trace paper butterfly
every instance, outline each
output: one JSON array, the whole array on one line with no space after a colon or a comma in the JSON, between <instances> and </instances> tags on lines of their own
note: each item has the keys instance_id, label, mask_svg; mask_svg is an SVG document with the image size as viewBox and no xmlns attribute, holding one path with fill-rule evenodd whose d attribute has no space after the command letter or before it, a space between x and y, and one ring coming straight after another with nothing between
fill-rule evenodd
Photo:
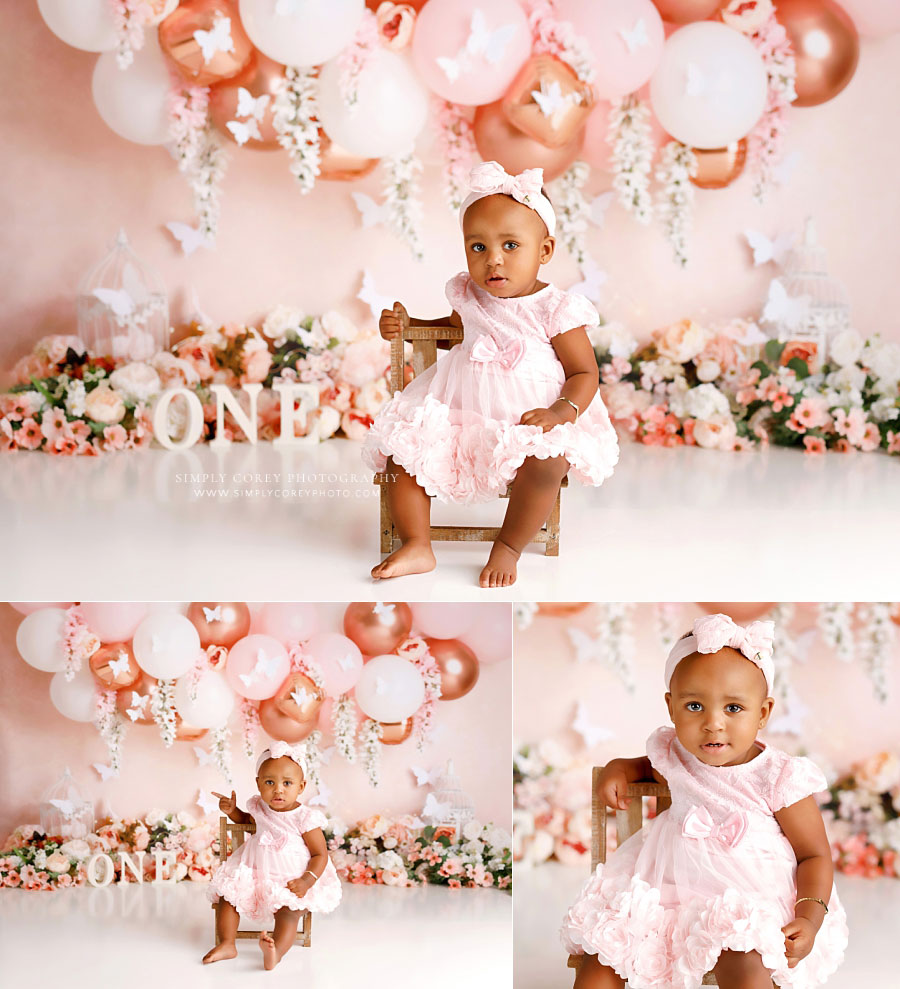
<instances>
[{"instance_id":1,"label":"paper butterfly","mask_svg":"<svg viewBox=\"0 0 900 989\"><path fill-rule=\"evenodd\" d=\"M540 90L531 90L531 96L538 105L543 115L552 118L570 103L580 103L582 97L577 93L571 92L563 95L561 85L558 81L553 81L548 84L542 79Z\"/></svg>"},{"instance_id":2,"label":"paper butterfly","mask_svg":"<svg viewBox=\"0 0 900 989\"><path fill-rule=\"evenodd\" d=\"M384 677L376 676L375 681L375 695L383 695L387 693L387 683Z\"/></svg>"},{"instance_id":3,"label":"paper butterfly","mask_svg":"<svg viewBox=\"0 0 900 989\"><path fill-rule=\"evenodd\" d=\"M646 46L650 44L646 28L646 24L643 18L639 18L631 29L619 29L618 32L628 50L629 54L633 54L638 48Z\"/></svg>"},{"instance_id":4,"label":"paper butterfly","mask_svg":"<svg viewBox=\"0 0 900 989\"><path fill-rule=\"evenodd\" d=\"M379 620L382 625L388 626L392 623L396 607L395 603L376 602L373 611L374 615L378 616Z\"/></svg>"},{"instance_id":5,"label":"paper butterfly","mask_svg":"<svg viewBox=\"0 0 900 989\"><path fill-rule=\"evenodd\" d=\"M193 749L194 753L197 758L199 767L202 766L214 763L214 756L199 746L194 746Z\"/></svg>"},{"instance_id":6,"label":"paper butterfly","mask_svg":"<svg viewBox=\"0 0 900 989\"><path fill-rule=\"evenodd\" d=\"M576 626L569 626L566 631L576 651L576 661L580 663L591 661L601 661L606 658L600 647L600 641L590 636L582 629Z\"/></svg>"},{"instance_id":7,"label":"paper butterfly","mask_svg":"<svg viewBox=\"0 0 900 989\"><path fill-rule=\"evenodd\" d=\"M601 287L607 280L608 276L606 272L601 269L591 257L587 256L581 267L582 280L570 287L569 292L582 294L595 303L599 302L601 298Z\"/></svg>"},{"instance_id":8,"label":"paper butterfly","mask_svg":"<svg viewBox=\"0 0 900 989\"><path fill-rule=\"evenodd\" d=\"M133 690L131 704L126 713L134 721L144 714L144 710L149 699L149 695L141 695Z\"/></svg>"},{"instance_id":9,"label":"paper butterfly","mask_svg":"<svg viewBox=\"0 0 900 989\"><path fill-rule=\"evenodd\" d=\"M262 137L257 120L255 118L251 118L245 122L235 120L227 121L226 126L234 137L237 144L241 146L245 144L252 138L260 141Z\"/></svg>"},{"instance_id":10,"label":"paper butterfly","mask_svg":"<svg viewBox=\"0 0 900 989\"><path fill-rule=\"evenodd\" d=\"M218 808L218 799L214 797L206 791L200 790L197 797L196 804L202 808L204 816L207 816Z\"/></svg>"},{"instance_id":11,"label":"paper butterfly","mask_svg":"<svg viewBox=\"0 0 900 989\"><path fill-rule=\"evenodd\" d=\"M453 58L439 57L436 60L450 82L456 81L461 74L470 72L473 68L475 60L480 58L493 65L501 60L508 44L515 34L516 25L506 25L489 32L484 12L478 7L473 12L470 25L470 32L465 44Z\"/></svg>"},{"instance_id":12,"label":"paper butterfly","mask_svg":"<svg viewBox=\"0 0 900 989\"><path fill-rule=\"evenodd\" d=\"M779 162L773 166L772 173L774 181L780 186L787 185L790 181L794 171L802 159L802 153L798 151L792 152Z\"/></svg>"},{"instance_id":13,"label":"paper butterfly","mask_svg":"<svg viewBox=\"0 0 900 989\"><path fill-rule=\"evenodd\" d=\"M746 326L741 336L734 338L736 343L742 346L753 346L757 344L764 344L769 338L760 331L756 323L751 321Z\"/></svg>"},{"instance_id":14,"label":"paper butterfly","mask_svg":"<svg viewBox=\"0 0 900 989\"><path fill-rule=\"evenodd\" d=\"M271 98L270 94L265 94L256 98L244 87L239 87L238 94L238 105L236 111L236 117L252 117L261 121Z\"/></svg>"},{"instance_id":15,"label":"paper butterfly","mask_svg":"<svg viewBox=\"0 0 900 989\"><path fill-rule=\"evenodd\" d=\"M573 730L580 734L587 748L592 748L600 742L606 741L614 737L614 733L593 720L584 702L578 701L575 717L572 724Z\"/></svg>"},{"instance_id":16,"label":"paper butterfly","mask_svg":"<svg viewBox=\"0 0 900 989\"><path fill-rule=\"evenodd\" d=\"M115 678L123 674L127 674L130 668L130 660L127 653L123 652L119 652L119 658L110 660L109 665L113 672Z\"/></svg>"},{"instance_id":17,"label":"paper butterfly","mask_svg":"<svg viewBox=\"0 0 900 989\"><path fill-rule=\"evenodd\" d=\"M609 190L593 198L589 206L589 218L596 226L601 227L604 225L606 212L609 206L615 198L615 191Z\"/></svg>"},{"instance_id":18,"label":"paper butterfly","mask_svg":"<svg viewBox=\"0 0 900 989\"><path fill-rule=\"evenodd\" d=\"M105 782L109 779L118 777L118 772L107 765L97 763L93 763L92 766L97 771L100 776L102 781Z\"/></svg>"},{"instance_id":19,"label":"paper butterfly","mask_svg":"<svg viewBox=\"0 0 900 989\"><path fill-rule=\"evenodd\" d=\"M433 820L442 820L448 815L451 809L451 804L439 802L435 797L433 793L429 793L426 799L425 804L422 810L422 815Z\"/></svg>"},{"instance_id":20,"label":"paper butterfly","mask_svg":"<svg viewBox=\"0 0 900 989\"><path fill-rule=\"evenodd\" d=\"M199 30L193 31L193 37L200 47L204 63L208 63L213 58L217 51L234 52L234 44L231 34L231 21L229 17L217 16L213 26L209 31Z\"/></svg>"},{"instance_id":21,"label":"paper butterfly","mask_svg":"<svg viewBox=\"0 0 900 989\"><path fill-rule=\"evenodd\" d=\"M126 318L135 312L135 301L126 289L95 288L91 293L118 317Z\"/></svg>"},{"instance_id":22,"label":"paper butterfly","mask_svg":"<svg viewBox=\"0 0 900 989\"><path fill-rule=\"evenodd\" d=\"M427 770L421 767L415 766L411 766L410 771L415 775L417 787L429 785L434 785L441 773L441 769Z\"/></svg>"},{"instance_id":23,"label":"paper butterfly","mask_svg":"<svg viewBox=\"0 0 900 989\"><path fill-rule=\"evenodd\" d=\"M298 706L302 708L310 701L315 700L315 695L311 693L304 687L297 688L290 695L291 697Z\"/></svg>"},{"instance_id":24,"label":"paper butterfly","mask_svg":"<svg viewBox=\"0 0 900 989\"><path fill-rule=\"evenodd\" d=\"M306 802L310 806L327 806L327 804L331 795L331 789L324 784L324 782L319 782L317 789L317 794Z\"/></svg>"},{"instance_id":25,"label":"paper butterfly","mask_svg":"<svg viewBox=\"0 0 900 989\"><path fill-rule=\"evenodd\" d=\"M279 656L267 657L263 648L259 648L257 654L257 661L252 671L248 674L239 674L239 677L248 688L255 680L262 678L269 678L275 675L278 671L281 665Z\"/></svg>"},{"instance_id":26,"label":"paper butterfly","mask_svg":"<svg viewBox=\"0 0 900 989\"><path fill-rule=\"evenodd\" d=\"M61 811L64 816L69 817L73 815L75 811L75 806L74 802L70 800L54 799L50 799L49 803Z\"/></svg>"},{"instance_id":27,"label":"paper butterfly","mask_svg":"<svg viewBox=\"0 0 900 989\"><path fill-rule=\"evenodd\" d=\"M368 195L356 192L351 192L352 197L361 215L363 229L387 222L390 215L390 205L386 203L378 203Z\"/></svg>"},{"instance_id":28,"label":"paper butterfly","mask_svg":"<svg viewBox=\"0 0 900 989\"><path fill-rule=\"evenodd\" d=\"M373 317L377 321L380 317L382 310L386 309L390 310L393 306L393 298L382 295L377 291L374 282L374 278L368 270L363 270L363 277L362 286L356 297L369 306Z\"/></svg>"},{"instance_id":29,"label":"paper butterfly","mask_svg":"<svg viewBox=\"0 0 900 989\"><path fill-rule=\"evenodd\" d=\"M341 669L345 671L351 669L354 665L354 656L348 653L339 658L337 662Z\"/></svg>"},{"instance_id":30,"label":"paper butterfly","mask_svg":"<svg viewBox=\"0 0 900 989\"><path fill-rule=\"evenodd\" d=\"M151 652L156 653L162 651L164 647L164 643L163 638L154 632L151 636Z\"/></svg>"},{"instance_id":31,"label":"paper butterfly","mask_svg":"<svg viewBox=\"0 0 900 989\"><path fill-rule=\"evenodd\" d=\"M222 610L221 606L216 606L215 608L211 609L202 606L205 622L222 621Z\"/></svg>"},{"instance_id":32,"label":"paper butterfly","mask_svg":"<svg viewBox=\"0 0 900 989\"><path fill-rule=\"evenodd\" d=\"M173 221L165 225L171 234L178 240L185 255L189 256L200 247L211 247L212 243L207 235L199 229L178 221Z\"/></svg>"},{"instance_id":33,"label":"paper butterfly","mask_svg":"<svg viewBox=\"0 0 900 989\"><path fill-rule=\"evenodd\" d=\"M791 232L779 235L772 240L758 230L747 228L742 232L753 252L754 267L772 261L779 265L795 242L795 234Z\"/></svg>"},{"instance_id":34,"label":"paper butterfly","mask_svg":"<svg viewBox=\"0 0 900 989\"><path fill-rule=\"evenodd\" d=\"M795 297L789 296L782 283L776 278L770 283L768 297L762 315L762 320L766 322L780 323L791 329L796 328L807 318L811 296L803 295Z\"/></svg>"}]
</instances>

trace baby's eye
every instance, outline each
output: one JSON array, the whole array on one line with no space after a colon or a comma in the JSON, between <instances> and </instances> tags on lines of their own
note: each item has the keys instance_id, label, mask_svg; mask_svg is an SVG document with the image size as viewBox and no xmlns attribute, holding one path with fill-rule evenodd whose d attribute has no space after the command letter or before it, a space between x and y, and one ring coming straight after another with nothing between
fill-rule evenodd
<instances>
[{"instance_id":1,"label":"baby's eye","mask_svg":"<svg viewBox=\"0 0 900 989\"><path fill-rule=\"evenodd\" d=\"M726 711L733 714L738 713L743 709L741 705L734 703L726 705Z\"/></svg>"},{"instance_id":2,"label":"baby's eye","mask_svg":"<svg viewBox=\"0 0 900 989\"><path fill-rule=\"evenodd\" d=\"M471 250L476 253L480 253L484 251L484 245L480 243L473 243L471 246Z\"/></svg>"},{"instance_id":3,"label":"baby's eye","mask_svg":"<svg viewBox=\"0 0 900 989\"><path fill-rule=\"evenodd\" d=\"M693 712L697 712L702 710L702 705L698 702L687 702L686 707L689 711Z\"/></svg>"},{"instance_id":4,"label":"baby's eye","mask_svg":"<svg viewBox=\"0 0 900 989\"><path fill-rule=\"evenodd\" d=\"M515 250L519 246L517 242L510 240L505 242L504 246L506 249Z\"/></svg>"}]
</instances>

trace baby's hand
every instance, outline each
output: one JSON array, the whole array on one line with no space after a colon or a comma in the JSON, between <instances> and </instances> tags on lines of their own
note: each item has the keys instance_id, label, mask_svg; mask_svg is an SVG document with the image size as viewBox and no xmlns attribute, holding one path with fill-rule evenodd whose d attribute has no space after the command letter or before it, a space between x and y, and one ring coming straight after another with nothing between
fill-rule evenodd
<instances>
[{"instance_id":1,"label":"baby's hand","mask_svg":"<svg viewBox=\"0 0 900 989\"><path fill-rule=\"evenodd\" d=\"M404 306L397 300L391 310L384 309L379 320L379 328L381 336L386 340L390 340L398 335L409 326L409 316Z\"/></svg>"},{"instance_id":2,"label":"baby's hand","mask_svg":"<svg viewBox=\"0 0 900 989\"><path fill-rule=\"evenodd\" d=\"M793 968L805 957L811 952L815 939L816 931L812 922L803 917L795 918L781 929L785 937L785 950L789 968Z\"/></svg>"},{"instance_id":3,"label":"baby's hand","mask_svg":"<svg viewBox=\"0 0 900 989\"><path fill-rule=\"evenodd\" d=\"M554 427L563 423L564 421L559 415L550 409L546 408L538 408L526 412L521 416L520 425L538 426L542 428L543 432L546 432Z\"/></svg>"},{"instance_id":4,"label":"baby's hand","mask_svg":"<svg viewBox=\"0 0 900 989\"><path fill-rule=\"evenodd\" d=\"M211 791L213 796L220 797L219 804L219 810L227 816L230 816L235 810L237 806L235 790L234 792L233 790L230 798L227 797L214 791Z\"/></svg>"},{"instance_id":5,"label":"baby's hand","mask_svg":"<svg viewBox=\"0 0 900 989\"><path fill-rule=\"evenodd\" d=\"M628 783L625 773L620 769L604 769L601 774L598 786L600 796L604 799L607 806L615 810L627 810L632 798L626 796Z\"/></svg>"},{"instance_id":6,"label":"baby's hand","mask_svg":"<svg viewBox=\"0 0 900 989\"><path fill-rule=\"evenodd\" d=\"M299 898L302 898L314 884L316 881L312 875L307 873L300 877L292 880L287 883L287 888Z\"/></svg>"}]
</instances>

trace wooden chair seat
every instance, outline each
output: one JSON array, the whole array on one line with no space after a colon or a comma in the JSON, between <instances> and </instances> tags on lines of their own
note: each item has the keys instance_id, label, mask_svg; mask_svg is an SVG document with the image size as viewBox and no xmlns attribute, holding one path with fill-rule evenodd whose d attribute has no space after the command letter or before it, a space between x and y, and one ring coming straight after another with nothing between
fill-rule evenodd
<instances>
[{"instance_id":1,"label":"wooden chair seat","mask_svg":"<svg viewBox=\"0 0 900 989\"><path fill-rule=\"evenodd\" d=\"M245 835L255 833L255 823L241 824L233 822L225 816L220 816L219 861L224 864L228 856L227 845L229 834L232 840L232 851L236 851L243 843ZM306 910L302 912L295 939L302 947L311 947L311 912ZM239 930L235 933L236 938L249 939L256 939L259 935L258 931ZM215 930L215 942L217 946L220 942L219 932ZM212 904L213 910L217 910L217 904Z\"/></svg>"},{"instance_id":2,"label":"wooden chair seat","mask_svg":"<svg viewBox=\"0 0 900 989\"><path fill-rule=\"evenodd\" d=\"M409 341L413 347L412 362L413 378L437 362L438 342L459 343L463 338L463 329L450 326L409 326L400 336L391 339L391 394L403 389L404 355L404 344ZM498 527L431 525L431 541L494 541L500 532ZM380 485L380 514L381 520L380 551L387 555L399 546L399 539L388 506L388 478L381 472L373 477L374 483ZM545 556L559 556L560 498L560 492L545 524L532 541L545 546ZM568 479L564 478L560 487L567 487ZM509 497L508 488L500 497Z\"/></svg>"}]
</instances>

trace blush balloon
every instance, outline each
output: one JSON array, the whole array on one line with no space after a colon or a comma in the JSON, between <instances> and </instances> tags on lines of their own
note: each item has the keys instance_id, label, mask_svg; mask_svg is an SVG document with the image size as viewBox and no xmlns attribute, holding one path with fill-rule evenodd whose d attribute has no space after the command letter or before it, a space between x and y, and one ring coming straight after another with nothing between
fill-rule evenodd
<instances>
[{"instance_id":1,"label":"blush balloon","mask_svg":"<svg viewBox=\"0 0 900 989\"><path fill-rule=\"evenodd\" d=\"M460 636L473 627L478 618L479 606L470 604L441 602L437 603L420 602L411 604L415 627L423 636L441 639L448 639Z\"/></svg>"},{"instance_id":2,"label":"blush balloon","mask_svg":"<svg viewBox=\"0 0 900 989\"><path fill-rule=\"evenodd\" d=\"M479 614L475 624L466 632L458 636L459 641L469 647L482 665L500 662L510 659L512 655L512 616L508 606L499 604L479 605Z\"/></svg>"},{"instance_id":3,"label":"blush balloon","mask_svg":"<svg viewBox=\"0 0 900 989\"><path fill-rule=\"evenodd\" d=\"M705 602L698 602L699 606L709 614L724 614L730 617L737 623L745 623L763 618L774 606L774 602L735 602L727 603Z\"/></svg>"},{"instance_id":4,"label":"blush balloon","mask_svg":"<svg viewBox=\"0 0 900 989\"><path fill-rule=\"evenodd\" d=\"M82 602L79 609L86 623L102 642L120 642L131 638L140 624L148 614L148 607L141 603L106 603Z\"/></svg>"},{"instance_id":5,"label":"blush balloon","mask_svg":"<svg viewBox=\"0 0 900 989\"><path fill-rule=\"evenodd\" d=\"M254 618L252 625L253 631L270 636L285 644L291 644L308 639L318 631L318 618L316 605L307 603L266 603Z\"/></svg>"},{"instance_id":6,"label":"blush balloon","mask_svg":"<svg viewBox=\"0 0 900 989\"><path fill-rule=\"evenodd\" d=\"M271 698L290 673L290 662L287 652L281 642L271 636L255 633L238 641L231 649L226 666L225 675L231 688L240 696L255 700Z\"/></svg>"},{"instance_id":7,"label":"blush balloon","mask_svg":"<svg viewBox=\"0 0 900 989\"><path fill-rule=\"evenodd\" d=\"M315 660L322 675L324 690L329 697L336 697L352 689L358 679L363 666L362 655L357 645L348 637L335 633L319 633L305 642L304 651Z\"/></svg>"}]
</instances>

